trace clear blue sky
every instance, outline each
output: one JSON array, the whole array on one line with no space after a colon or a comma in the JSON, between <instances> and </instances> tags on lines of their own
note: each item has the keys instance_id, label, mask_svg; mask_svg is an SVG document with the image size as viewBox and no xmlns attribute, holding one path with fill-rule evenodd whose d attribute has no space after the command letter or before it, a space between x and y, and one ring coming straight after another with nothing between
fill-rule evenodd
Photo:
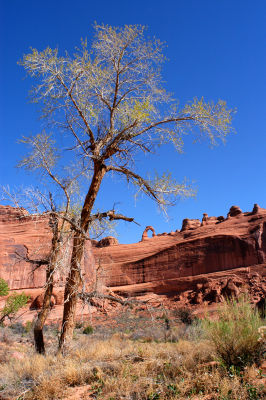
<instances>
[{"instance_id":1,"label":"clear blue sky","mask_svg":"<svg viewBox=\"0 0 266 400\"><path fill-rule=\"evenodd\" d=\"M80 37L91 37L93 21L112 25L143 24L148 26L150 35L154 35L167 43L166 54L169 59L162 70L167 88L183 103L197 96L216 101L220 98L226 100L229 106L238 110L233 122L237 133L229 136L226 144L212 149L205 143L193 145L189 137L185 146L185 154L179 155L169 147L162 148L160 154L141 161L143 170L166 169L172 171L174 176L181 180L185 177L195 182L198 192L196 200L181 200L169 213L170 220L166 221L150 200L142 199L135 203L131 192L116 179L114 183L106 182L99 196L99 205L106 209L111 208L114 202L119 202L120 211L130 216L134 216L141 226L121 223L118 232L120 242L126 243L138 241L146 225L153 225L157 233L180 229L183 218L201 218L203 212L213 215L226 215L231 205L239 205L244 211L251 210L255 202L266 208L266 67L266 2L262 0L133 0L94 1L86 0L0 0L0 38L1 42L0 85L0 130L1 134L0 183L11 187L30 184L33 180L30 176L13 168L25 149L16 142L21 136L37 133L40 128L36 108L26 100L32 83L30 78L25 79L24 69L16 63L32 46L40 50L48 46L71 51L80 43Z\"/></svg>"}]
</instances>

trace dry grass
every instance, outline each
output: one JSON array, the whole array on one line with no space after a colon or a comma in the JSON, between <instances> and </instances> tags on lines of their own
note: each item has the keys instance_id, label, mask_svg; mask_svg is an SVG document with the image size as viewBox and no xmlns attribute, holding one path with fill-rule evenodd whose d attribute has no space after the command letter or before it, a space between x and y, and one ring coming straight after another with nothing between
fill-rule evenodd
<instances>
[{"instance_id":1,"label":"dry grass","mask_svg":"<svg viewBox=\"0 0 266 400\"><path fill-rule=\"evenodd\" d=\"M248 366L242 370L225 368L219 360L220 355L217 351L217 343L206 336L201 323L189 326L171 320L171 330L164 330L164 322L162 318L154 319L152 329L142 315L134 331L134 320L129 314L123 317L124 326L131 324L130 329L110 334L115 331L110 328L109 337L104 329L104 337L101 337L98 327L92 335L82 335L83 326L76 330L72 347L66 356L55 356L57 341L56 330L53 326L46 333L46 339L50 342L47 356L35 355L32 343L32 332L25 333L21 327L0 331L0 399L39 400L73 399L72 394L80 387L88 388L89 394L76 398L107 400L172 400L176 399L235 400L258 400L264 398L263 385L264 381L260 369L253 365ZM140 324L146 328L140 333ZM13 355L17 352L20 359ZM159 324L157 332L155 322Z\"/></svg>"},{"instance_id":2,"label":"dry grass","mask_svg":"<svg viewBox=\"0 0 266 400\"><path fill-rule=\"evenodd\" d=\"M68 387L88 384L94 394L94 399L113 400L122 399L126 400L187 399L197 395L198 399L212 393L213 399L230 400L254 400L262 398L262 391L258 379L259 371L253 367L241 376L230 376L217 363L213 362L215 356L213 346L207 341L194 342L182 340L176 343L143 343L130 340L124 335L117 334L108 340L104 341L85 336L78 340L68 355L64 357L58 357L50 355L44 356L37 355L32 352L25 354L23 360L12 359L0 365L0 384L4 398L14 398L35 400L60 399L66 396Z\"/></svg>"}]
</instances>

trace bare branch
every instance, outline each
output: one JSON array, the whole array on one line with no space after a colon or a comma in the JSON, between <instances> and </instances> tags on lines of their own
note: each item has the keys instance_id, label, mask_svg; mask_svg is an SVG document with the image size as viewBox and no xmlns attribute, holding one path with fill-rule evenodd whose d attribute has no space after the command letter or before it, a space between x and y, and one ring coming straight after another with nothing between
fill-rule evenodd
<instances>
[{"instance_id":1,"label":"bare branch","mask_svg":"<svg viewBox=\"0 0 266 400\"><path fill-rule=\"evenodd\" d=\"M103 212L92 215L91 216L90 220L91 222L95 220L100 220L104 218L109 218L110 221L117 220L123 220L129 222L133 222L138 225L140 226L134 219L134 218L127 217L121 214L116 214L114 210L110 210L106 212Z\"/></svg>"}]
</instances>

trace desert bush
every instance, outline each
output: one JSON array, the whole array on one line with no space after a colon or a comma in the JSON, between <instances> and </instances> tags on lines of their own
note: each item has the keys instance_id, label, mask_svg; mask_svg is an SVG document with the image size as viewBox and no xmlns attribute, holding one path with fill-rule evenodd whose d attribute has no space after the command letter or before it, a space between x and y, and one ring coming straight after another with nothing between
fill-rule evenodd
<instances>
[{"instance_id":1,"label":"desert bush","mask_svg":"<svg viewBox=\"0 0 266 400\"><path fill-rule=\"evenodd\" d=\"M83 328L84 324L82 321L76 321L75 326L76 329L80 329Z\"/></svg>"},{"instance_id":2,"label":"desert bush","mask_svg":"<svg viewBox=\"0 0 266 400\"><path fill-rule=\"evenodd\" d=\"M9 288L7 283L4 279L0 278L0 296L4 296L8 295L9 291Z\"/></svg>"},{"instance_id":3,"label":"desert bush","mask_svg":"<svg viewBox=\"0 0 266 400\"><path fill-rule=\"evenodd\" d=\"M7 298L4 308L1 311L0 322L1 324L4 320L7 316L10 320L15 316L19 309L25 306L26 305L29 298L23 291L21 294L13 294Z\"/></svg>"},{"instance_id":4,"label":"desert bush","mask_svg":"<svg viewBox=\"0 0 266 400\"><path fill-rule=\"evenodd\" d=\"M4 307L0 312L0 324L2 324L7 317L11 320L15 315L18 311L21 308L26 305L29 298L24 292L20 294L13 294L7 298ZM9 288L7 282L1 278L0 279L0 296L7 296L9 292Z\"/></svg>"},{"instance_id":5,"label":"desert bush","mask_svg":"<svg viewBox=\"0 0 266 400\"><path fill-rule=\"evenodd\" d=\"M91 325L87 325L83 330L83 334L88 334L86 335L92 334L94 330L92 326Z\"/></svg>"},{"instance_id":6,"label":"desert bush","mask_svg":"<svg viewBox=\"0 0 266 400\"><path fill-rule=\"evenodd\" d=\"M259 316L257 310L253 308L246 297L243 296L238 299L227 300L221 307L218 312L218 320L213 321L206 318L203 324L209 339L213 342L219 359L224 366L229 370L233 367L240 371L246 366L254 363L258 364L261 360L263 355L264 343L259 340L259 334L258 329L263 323Z\"/></svg>"},{"instance_id":7,"label":"desert bush","mask_svg":"<svg viewBox=\"0 0 266 400\"><path fill-rule=\"evenodd\" d=\"M191 325L193 321L194 317L193 317L191 309L190 309L186 307L181 307L183 308L178 308L175 312L175 316L183 323L187 325Z\"/></svg>"},{"instance_id":8,"label":"desert bush","mask_svg":"<svg viewBox=\"0 0 266 400\"><path fill-rule=\"evenodd\" d=\"M25 333L29 333L31 332L33 328L33 324L32 321L26 321L24 327Z\"/></svg>"}]
</instances>

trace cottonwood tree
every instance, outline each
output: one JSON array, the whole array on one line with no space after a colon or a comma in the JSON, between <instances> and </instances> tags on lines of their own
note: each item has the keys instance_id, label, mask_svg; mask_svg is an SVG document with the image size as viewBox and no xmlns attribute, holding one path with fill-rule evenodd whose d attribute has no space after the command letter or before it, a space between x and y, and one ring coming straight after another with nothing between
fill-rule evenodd
<instances>
[{"instance_id":1,"label":"cottonwood tree","mask_svg":"<svg viewBox=\"0 0 266 400\"><path fill-rule=\"evenodd\" d=\"M33 100L42 106L42 116L56 132L62 131L68 152L79 157L91 173L78 220L79 229L75 230L74 235L70 269L65 288L64 309L59 349L63 350L72 337L74 326L75 313L81 279L81 263L84 251L85 236L93 220L92 212L103 178L110 174L116 174L135 186L138 192L143 192L163 208L174 203L177 196L191 196L193 192L191 188L172 179L170 174L148 178L140 173L136 161L136 154L155 152L165 143L172 143L179 152L183 148L183 134L189 131L195 134L196 139L204 137L214 144L224 139L231 130L232 110L228 109L225 101L220 100L215 103L196 98L181 107L175 99L164 89L161 74L161 66L165 59L163 53L163 45L159 40L147 38L144 27L138 25L118 27L96 24L94 37L89 47L85 39L74 54L59 55L58 49L45 48L42 52L34 49L19 62L36 81L32 91ZM119 218L112 209L97 216L112 219Z\"/></svg>"}]
</instances>

